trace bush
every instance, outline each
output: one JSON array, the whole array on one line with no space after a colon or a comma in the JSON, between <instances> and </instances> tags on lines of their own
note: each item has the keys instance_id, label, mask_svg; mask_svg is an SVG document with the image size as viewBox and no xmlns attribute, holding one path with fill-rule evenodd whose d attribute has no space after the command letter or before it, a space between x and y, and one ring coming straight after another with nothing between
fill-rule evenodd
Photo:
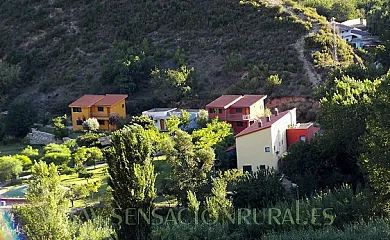
<instances>
[{"instance_id":1,"label":"bush","mask_svg":"<svg viewBox=\"0 0 390 240\"><path fill-rule=\"evenodd\" d=\"M49 164L49 163L53 163L58 166L62 166L67 165L71 158L71 152L69 148L68 149L66 145L62 145L51 143L53 144L48 144L44 149L44 153L42 159L44 161Z\"/></svg>"},{"instance_id":2,"label":"bush","mask_svg":"<svg viewBox=\"0 0 390 240\"><path fill-rule=\"evenodd\" d=\"M239 180L235 189L235 193L233 197L233 202L235 207L242 208L248 207L257 208L263 208L276 203L277 202L285 200L287 196L284 188L280 179L281 175L274 170L268 168L263 170L259 170L255 172L246 174Z\"/></svg>"},{"instance_id":3,"label":"bush","mask_svg":"<svg viewBox=\"0 0 390 240\"><path fill-rule=\"evenodd\" d=\"M12 179L16 179L22 171L23 169L22 162L16 158L9 156L3 156L5 157L0 157L0 182L4 182L4 181Z\"/></svg>"},{"instance_id":4,"label":"bush","mask_svg":"<svg viewBox=\"0 0 390 240\"><path fill-rule=\"evenodd\" d=\"M91 118L87 119L87 120L83 122L83 126L84 130L89 131L96 131L98 130L100 126L98 120L95 118Z\"/></svg>"}]
</instances>

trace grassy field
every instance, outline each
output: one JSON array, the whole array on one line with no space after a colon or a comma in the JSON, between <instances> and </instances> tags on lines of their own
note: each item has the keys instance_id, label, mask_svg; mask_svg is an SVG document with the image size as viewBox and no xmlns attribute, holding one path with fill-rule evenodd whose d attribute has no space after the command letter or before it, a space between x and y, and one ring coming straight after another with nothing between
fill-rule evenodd
<instances>
[{"instance_id":1,"label":"grassy field","mask_svg":"<svg viewBox=\"0 0 390 240\"><path fill-rule=\"evenodd\" d=\"M0 144L0 156L6 156L11 155L20 154L22 151L27 145L27 144L20 142L14 142L16 143ZM39 149L40 153L42 152L43 147L41 146L34 145L33 148L35 149Z\"/></svg>"},{"instance_id":2,"label":"grassy field","mask_svg":"<svg viewBox=\"0 0 390 240\"><path fill-rule=\"evenodd\" d=\"M0 156L5 156L17 154L21 152L26 146L25 144L21 143L8 143L10 144L5 144L7 145L0 144Z\"/></svg>"},{"instance_id":3,"label":"grassy field","mask_svg":"<svg viewBox=\"0 0 390 240\"><path fill-rule=\"evenodd\" d=\"M93 173L93 177L89 179L79 178L77 173L72 174L68 175L61 175L60 177L62 186L66 187L70 187L73 185L79 185L83 184L92 183L100 180L102 184L98 191L98 192L92 194L84 199L76 200L74 203L74 207L82 207L87 205L91 205L99 202L105 197L108 189L108 184L107 165L101 166L94 169L89 169L86 171ZM156 186L158 192L161 188L163 180L169 176L171 172L171 168L165 157L159 157L154 160L156 176ZM23 197L26 189L26 184L28 183L28 179L24 181L15 181L3 188L0 192L0 194L4 194L4 196L13 197ZM173 198L159 195L154 201L158 206L174 205L176 200ZM19 149L21 149L25 146L19 146ZM15 152L11 154L18 153L19 152ZM17 146L14 146L16 150Z\"/></svg>"}]
</instances>

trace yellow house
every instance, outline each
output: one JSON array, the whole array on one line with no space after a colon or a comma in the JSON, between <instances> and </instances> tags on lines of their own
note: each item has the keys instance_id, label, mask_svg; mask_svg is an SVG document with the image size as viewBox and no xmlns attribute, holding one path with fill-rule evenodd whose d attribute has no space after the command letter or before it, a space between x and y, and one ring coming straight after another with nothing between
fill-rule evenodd
<instances>
[{"instance_id":1,"label":"yellow house","mask_svg":"<svg viewBox=\"0 0 390 240\"><path fill-rule=\"evenodd\" d=\"M277 110L274 115L265 117L258 120L250 126L235 136L236 140L237 162L237 168L246 171L256 171L258 168L263 169L267 167L278 169L278 163L280 158L287 150L288 145L286 131L289 127L296 124L296 110L294 107L293 109L279 113Z\"/></svg>"},{"instance_id":2,"label":"yellow house","mask_svg":"<svg viewBox=\"0 0 390 240\"><path fill-rule=\"evenodd\" d=\"M115 130L117 126L109 124L109 119L112 117L126 117L126 109L125 100L129 95L117 94L107 94L105 95L85 95L72 103L68 106L71 108L72 118L72 122L73 130L84 130L82 125L84 121L90 118L96 118L100 125L100 130Z\"/></svg>"}]
</instances>

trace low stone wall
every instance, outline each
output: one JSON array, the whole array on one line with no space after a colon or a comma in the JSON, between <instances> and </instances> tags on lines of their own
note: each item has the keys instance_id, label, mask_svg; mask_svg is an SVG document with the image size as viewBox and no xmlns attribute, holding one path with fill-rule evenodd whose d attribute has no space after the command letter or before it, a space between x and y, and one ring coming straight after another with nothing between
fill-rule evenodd
<instances>
[{"instance_id":1,"label":"low stone wall","mask_svg":"<svg viewBox=\"0 0 390 240\"><path fill-rule=\"evenodd\" d=\"M35 129L32 129L32 132L27 135L27 137L26 137L29 142L29 144L36 145L46 145L52 143L62 143L62 141L60 140L56 140L54 135L49 133L39 131Z\"/></svg>"}]
</instances>

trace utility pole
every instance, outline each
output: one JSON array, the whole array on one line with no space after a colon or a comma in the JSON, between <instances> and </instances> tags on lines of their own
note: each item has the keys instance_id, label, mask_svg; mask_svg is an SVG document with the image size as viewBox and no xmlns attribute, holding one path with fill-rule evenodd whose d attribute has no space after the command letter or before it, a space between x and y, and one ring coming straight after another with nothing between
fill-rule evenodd
<instances>
[{"instance_id":1,"label":"utility pole","mask_svg":"<svg viewBox=\"0 0 390 240\"><path fill-rule=\"evenodd\" d=\"M335 67L338 63L337 50L337 44L336 27L336 22L334 16L333 18L332 16L331 21L333 25L333 44L334 46L333 47L334 61L334 65Z\"/></svg>"}]
</instances>

